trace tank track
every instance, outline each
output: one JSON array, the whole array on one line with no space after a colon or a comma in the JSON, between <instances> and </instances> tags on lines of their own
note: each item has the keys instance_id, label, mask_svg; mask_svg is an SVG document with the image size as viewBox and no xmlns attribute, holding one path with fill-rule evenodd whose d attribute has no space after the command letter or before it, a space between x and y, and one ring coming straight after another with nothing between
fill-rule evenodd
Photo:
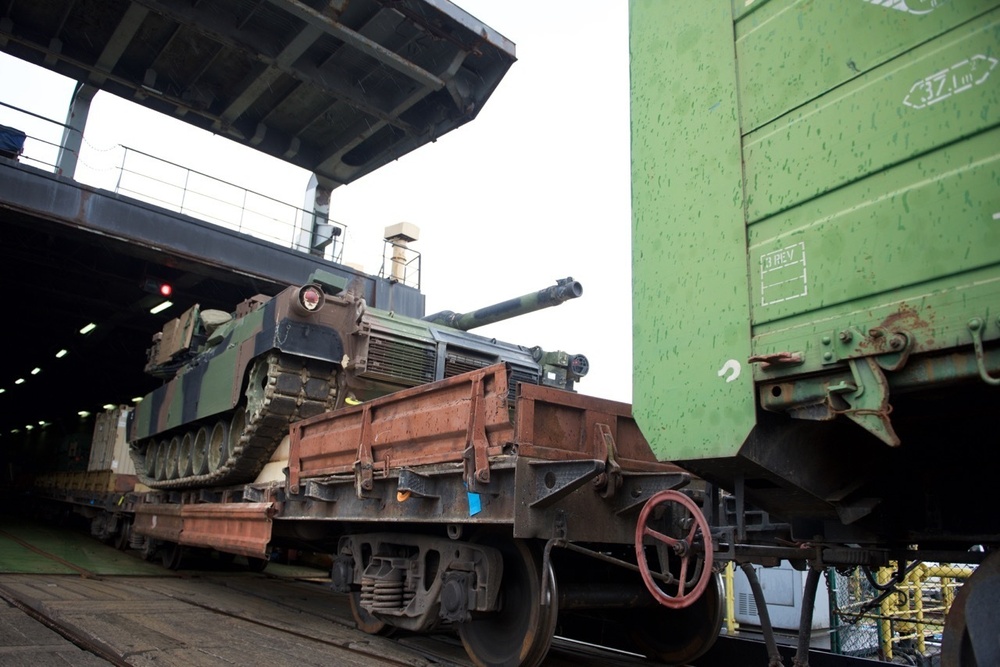
<instances>
[{"instance_id":1,"label":"tank track","mask_svg":"<svg viewBox=\"0 0 1000 667\"><path fill-rule=\"evenodd\" d=\"M245 409L245 426L238 441L227 432L227 441L234 444L225 462L214 471L175 479L154 479L140 473L139 480L154 489L179 489L240 484L253 481L263 468L288 432L290 423L333 409L336 404L338 364L302 358L276 352L272 352L253 363L249 371L250 383L245 398L235 410L221 417L228 423L236 411ZM138 471L145 471L145 460L148 451L132 451ZM217 418L203 421L186 430L196 431L198 426L214 423ZM165 435L178 435L176 431Z\"/></svg>"}]
</instances>

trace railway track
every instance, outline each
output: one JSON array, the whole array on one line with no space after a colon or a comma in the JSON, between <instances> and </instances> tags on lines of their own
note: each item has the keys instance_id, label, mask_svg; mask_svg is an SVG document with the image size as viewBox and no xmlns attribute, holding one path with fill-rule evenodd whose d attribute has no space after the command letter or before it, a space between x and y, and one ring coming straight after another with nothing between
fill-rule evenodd
<instances>
[{"instance_id":1,"label":"railway track","mask_svg":"<svg viewBox=\"0 0 1000 667\"><path fill-rule=\"evenodd\" d=\"M226 569L219 561L206 560L198 570L172 572L99 543L86 536L66 532L61 538L47 532L45 541L0 528L0 541L24 552L32 566L18 568L6 549L0 553L0 598L87 653L115 666L164 665L272 664L425 667L468 667L472 665L455 634L403 634L390 638L368 635L356 629L346 596L333 593L322 582L303 580L303 570L272 566L276 573L251 573L237 562ZM650 664L638 658L557 638L545 663L553 667ZM36 655L42 648L23 646L23 650ZM52 539L58 540L59 548L49 548Z\"/></svg>"}]
</instances>

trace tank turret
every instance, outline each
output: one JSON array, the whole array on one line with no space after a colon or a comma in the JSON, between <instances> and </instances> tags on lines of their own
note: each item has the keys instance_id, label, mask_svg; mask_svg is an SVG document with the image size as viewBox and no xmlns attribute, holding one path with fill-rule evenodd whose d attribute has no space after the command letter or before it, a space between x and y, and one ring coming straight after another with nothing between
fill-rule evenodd
<instances>
[{"instance_id":1,"label":"tank turret","mask_svg":"<svg viewBox=\"0 0 1000 667\"><path fill-rule=\"evenodd\" d=\"M560 304L570 299L581 297L583 290L582 285L571 277L558 280L556 285L528 294L478 309L470 313L456 313L452 311L443 311L424 317L424 321L439 324L464 331L515 317Z\"/></svg>"}]
</instances>

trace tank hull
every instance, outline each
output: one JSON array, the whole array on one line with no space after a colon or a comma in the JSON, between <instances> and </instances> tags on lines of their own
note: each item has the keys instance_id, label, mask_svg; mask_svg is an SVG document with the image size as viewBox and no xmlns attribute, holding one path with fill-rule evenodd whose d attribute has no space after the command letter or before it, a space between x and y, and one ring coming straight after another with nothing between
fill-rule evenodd
<instances>
[{"instance_id":1,"label":"tank hull","mask_svg":"<svg viewBox=\"0 0 1000 667\"><path fill-rule=\"evenodd\" d=\"M233 317L223 313L199 313L197 307L167 325L154 339L147 371L170 378L138 404L130 428L131 453L142 482L154 488L175 489L228 485L254 481L286 434L291 423L329 411L502 362L509 364L515 381L571 388L580 377L569 362L582 357L510 344L452 328L367 307L363 299L353 293L325 294L319 284L288 288L272 298L256 297L240 305Z\"/></svg>"}]
</instances>

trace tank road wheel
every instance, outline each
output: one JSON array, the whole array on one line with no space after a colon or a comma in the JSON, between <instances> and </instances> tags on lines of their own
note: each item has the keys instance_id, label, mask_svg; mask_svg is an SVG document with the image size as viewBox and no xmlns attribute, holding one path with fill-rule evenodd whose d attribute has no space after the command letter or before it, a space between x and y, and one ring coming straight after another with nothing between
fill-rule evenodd
<instances>
[{"instance_id":1,"label":"tank road wheel","mask_svg":"<svg viewBox=\"0 0 1000 667\"><path fill-rule=\"evenodd\" d=\"M157 448L156 452L155 473L154 478L157 480L163 480L167 479L166 475L167 467L167 460L169 445L169 440L162 440Z\"/></svg>"},{"instance_id":2,"label":"tank road wheel","mask_svg":"<svg viewBox=\"0 0 1000 667\"><path fill-rule=\"evenodd\" d=\"M143 471L148 478L155 478L157 457L159 445L161 444L152 439L148 441L145 451Z\"/></svg>"},{"instance_id":3,"label":"tank road wheel","mask_svg":"<svg viewBox=\"0 0 1000 667\"><path fill-rule=\"evenodd\" d=\"M958 667L984 667L1000 665L1000 620L996 613L996 601L1000 596L1000 550L987 556L959 591L946 618L942 644L941 664Z\"/></svg>"},{"instance_id":4,"label":"tank road wheel","mask_svg":"<svg viewBox=\"0 0 1000 667\"><path fill-rule=\"evenodd\" d=\"M208 470L209 437L211 432L207 426L201 426L195 434L191 452L191 474L195 476L206 474Z\"/></svg>"},{"instance_id":5,"label":"tank road wheel","mask_svg":"<svg viewBox=\"0 0 1000 667\"><path fill-rule=\"evenodd\" d=\"M555 629L557 617L557 595L555 579L550 566L548 579L547 606L540 605L542 578L541 556L521 539L491 544L503 553L503 570L499 596L499 609L479 616L459 625L459 635L468 654L479 667L493 667L536 666L540 664L548 652Z\"/></svg>"},{"instance_id":6,"label":"tank road wheel","mask_svg":"<svg viewBox=\"0 0 1000 667\"><path fill-rule=\"evenodd\" d=\"M681 609L691 606L706 589L712 576L713 553L710 531L707 521L697 505L690 497L678 491L666 490L653 495L646 503L641 511L636 525L635 540L636 555L642 578L649 591L660 604L672 609ZM654 579L649 566L644 541L647 536L668 548L660 550L661 572L675 574L676 594L666 593ZM672 526L686 526L675 531L683 534L678 537L669 535L649 527L655 509L661 505L676 505L682 513L671 512ZM704 551L702 563L696 561L697 555L692 548L700 536ZM679 572L668 567L667 557L672 555L679 558Z\"/></svg>"},{"instance_id":7,"label":"tank road wheel","mask_svg":"<svg viewBox=\"0 0 1000 667\"><path fill-rule=\"evenodd\" d=\"M178 457L178 477L183 478L190 477L192 473L192 457L194 438L193 433L189 431L185 433L181 439Z\"/></svg>"},{"instance_id":8,"label":"tank road wheel","mask_svg":"<svg viewBox=\"0 0 1000 667\"><path fill-rule=\"evenodd\" d=\"M176 435L171 439L167 448L165 458L165 475L164 479L176 479L178 476L178 460L181 440L180 436Z\"/></svg>"},{"instance_id":9,"label":"tank road wheel","mask_svg":"<svg viewBox=\"0 0 1000 667\"><path fill-rule=\"evenodd\" d=\"M216 423L212 430L209 440L209 469L213 472L225 464L238 448L246 424L246 414L243 406L238 406L232 416L228 424L221 420Z\"/></svg>"}]
</instances>

